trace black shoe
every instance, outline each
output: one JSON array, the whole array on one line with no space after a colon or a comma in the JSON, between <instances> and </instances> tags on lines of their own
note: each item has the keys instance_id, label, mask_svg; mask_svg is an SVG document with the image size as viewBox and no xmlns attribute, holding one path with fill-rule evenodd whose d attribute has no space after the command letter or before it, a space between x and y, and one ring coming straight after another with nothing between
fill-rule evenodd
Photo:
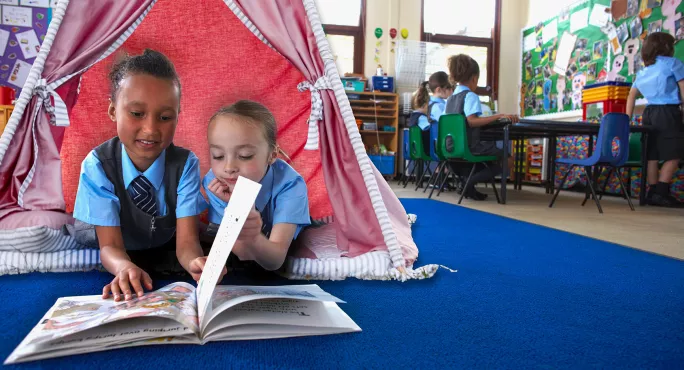
<instances>
[{"instance_id":1,"label":"black shoe","mask_svg":"<svg viewBox=\"0 0 684 370\"><path fill-rule=\"evenodd\" d=\"M473 187L472 187L465 189L465 195L464 193L465 198L474 200L479 201L483 201L486 199L486 195L479 192Z\"/></svg>"},{"instance_id":2,"label":"black shoe","mask_svg":"<svg viewBox=\"0 0 684 370\"><path fill-rule=\"evenodd\" d=\"M653 196L655 193L655 189L652 185L652 187L649 187L649 189L646 194L646 204L650 205L654 205L652 200Z\"/></svg>"},{"instance_id":3,"label":"black shoe","mask_svg":"<svg viewBox=\"0 0 684 370\"><path fill-rule=\"evenodd\" d=\"M671 208L684 208L684 203L678 201L670 195L664 196L660 194L654 193L651 198L649 204L655 206Z\"/></svg>"},{"instance_id":4,"label":"black shoe","mask_svg":"<svg viewBox=\"0 0 684 370\"><path fill-rule=\"evenodd\" d=\"M486 200L488 197L488 195L484 193L482 193L476 190L474 190L477 195L478 196L482 198L484 200Z\"/></svg>"}]
</instances>

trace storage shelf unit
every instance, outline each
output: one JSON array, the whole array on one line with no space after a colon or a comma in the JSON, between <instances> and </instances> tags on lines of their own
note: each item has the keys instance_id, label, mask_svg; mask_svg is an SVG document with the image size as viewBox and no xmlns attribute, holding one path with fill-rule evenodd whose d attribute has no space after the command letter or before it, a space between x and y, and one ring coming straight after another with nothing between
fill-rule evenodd
<instances>
[{"instance_id":1,"label":"storage shelf unit","mask_svg":"<svg viewBox=\"0 0 684 370\"><path fill-rule=\"evenodd\" d=\"M398 114L399 102L398 95L393 93L347 91L347 93L352 110L356 119L367 123L374 124L377 129L373 130L363 130L363 124L360 129L360 133L366 149L370 153L381 145L385 145L388 151L395 153L394 170L392 173L382 173L386 176L395 177L398 159L398 153L400 149L398 145ZM388 127L393 128L393 131L385 131L383 127Z\"/></svg>"}]
</instances>

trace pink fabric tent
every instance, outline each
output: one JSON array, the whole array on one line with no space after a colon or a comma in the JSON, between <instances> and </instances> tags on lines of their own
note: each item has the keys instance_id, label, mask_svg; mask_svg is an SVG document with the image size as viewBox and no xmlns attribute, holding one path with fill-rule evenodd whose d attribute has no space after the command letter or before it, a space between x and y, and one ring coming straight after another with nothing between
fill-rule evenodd
<instances>
[{"instance_id":1,"label":"pink fabric tent","mask_svg":"<svg viewBox=\"0 0 684 370\"><path fill-rule=\"evenodd\" d=\"M254 81L252 88L261 91L261 100L274 111L279 123L279 140L293 159L293 164L309 183L313 216L334 221L307 239L310 243L295 253L287 268L290 277L342 278L346 276L369 278L405 278L431 276L437 267L432 265L414 271L411 267L419 252L412 240L406 212L367 157L318 16L313 0L273 0L267 1L221 0L130 0L125 2L106 0L85 4L85 0L60 1L47 35L0 143L0 229L11 230L24 227L46 226L55 229L68 222L78 173L78 165L90 148L115 134L115 130L100 119L105 113L106 93L104 77L108 57L120 48L136 52L145 47L157 48L177 63L183 86L182 116L175 142L193 150L202 159L208 151L197 133L215 109L236 99L230 92L247 79ZM188 22L183 10L194 9L207 28L200 31L209 35L231 29L230 35L240 41L227 44L218 43L207 59L220 64L212 69L215 75L203 75L198 71L183 73L184 61L194 58L177 42L184 36L168 37L168 32ZM332 261L320 261L316 242L331 236L342 257ZM337 273L336 265L350 262L361 269ZM261 71L252 69L263 59L269 63ZM276 72L269 78L263 75L265 71ZM240 60L251 57L256 59L239 64ZM240 97L251 92L242 90Z\"/></svg>"}]
</instances>

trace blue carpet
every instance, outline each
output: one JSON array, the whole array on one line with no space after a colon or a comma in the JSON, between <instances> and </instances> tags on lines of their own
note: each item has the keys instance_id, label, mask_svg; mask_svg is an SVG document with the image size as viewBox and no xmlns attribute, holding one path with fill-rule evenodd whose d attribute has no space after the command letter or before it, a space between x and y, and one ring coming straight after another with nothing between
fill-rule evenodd
<instances>
[{"instance_id":1,"label":"blue carpet","mask_svg":"<svg viewBox=\"0 0 684 370\"><path fill-rule=\"evenodd\" d=\"M16 367L87 367L100 369L155 368L368 368L681 368L684 363L684 262L638 251L591 239L434 201L422 200L402 200L408 212L419 214L418 222L414 227L415 239L421 249L418 265L438 263L457 269L457 274L441 270L433 279L403 283L365 281L321 282L323 289L349 302L341 306L365 331L355 334L262 341L212 343L205 346L153 346L74 356L21 365ZM0 277L1 290L5 303L0 308L0 357L4 359L59 296L97 294L109 277L102 273L69 273L65 274L36 274Z\"/></svg>"}]
</instances>

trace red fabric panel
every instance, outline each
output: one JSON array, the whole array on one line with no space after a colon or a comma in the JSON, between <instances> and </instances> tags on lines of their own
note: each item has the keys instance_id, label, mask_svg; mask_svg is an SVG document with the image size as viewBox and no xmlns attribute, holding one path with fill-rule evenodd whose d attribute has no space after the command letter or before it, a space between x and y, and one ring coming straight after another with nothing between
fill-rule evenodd
<instances>
[{"instance_id":1,"label":"red fabric panel","mask_svg":"<svg viewBox=\"0 0 684 370\"><path fill-rule=\"evenodd\" d=\"M289 62L258 39L240 22L221 0L176 0L158 2L143 22L123 46L128 53L136 54L149 47L164 53L173 61L181 78L182 88L181 115L174 142L178 145L191 149L200 159L202 175L209 169L209 154L206 137L207 120L219 108L240 99L249 99L261 102L273 112L278 122L279 143L292 159L292 164L307 181L312 217L317 218L333 215L324 182L319 151L303 151L307 133L306 121L310 112L310 93L298 93L296 85L305 79ZM78 183L81 162L91 149L116 134L115 124L107 118L109 86L107 74L113 55L85 73L82 78L80 95L71 115L71 126L66 131L61 153L65 197L68 210L72 210Z\"/></svg>"}]
</instances>

